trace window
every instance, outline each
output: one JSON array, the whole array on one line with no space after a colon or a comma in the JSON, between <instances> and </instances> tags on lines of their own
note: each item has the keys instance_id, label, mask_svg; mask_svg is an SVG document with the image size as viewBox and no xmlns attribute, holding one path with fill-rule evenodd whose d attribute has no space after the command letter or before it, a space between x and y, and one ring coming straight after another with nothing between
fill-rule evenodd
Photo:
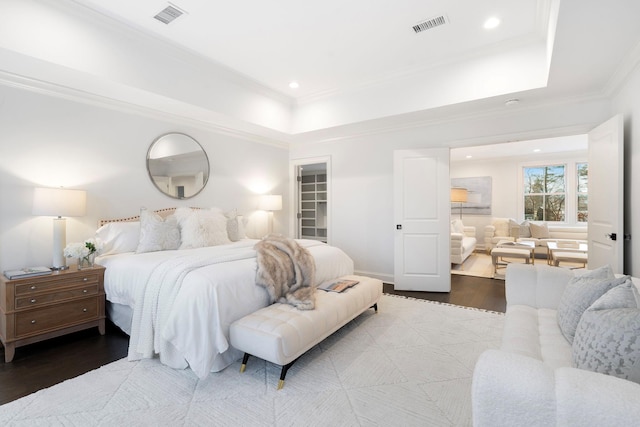
<instances>
[{"instance_id":1,"label":"window","mask_svg":"<svg viewBox=\"0 0 640 427\"><path fill-rule=\"evenodd\" d=\"M565 175L566 165L550 165L544 166L524 167L524 214L526 220L560 222L565 220L565 206L566 190Z\"/></svg>"},{"instance_id":2,"label":"window","mask_svg":"<svg viewBox=\"0 0 640 427\"><path fill-rule=\"evenodd\" d=\"M577 179L577 222L588 222L588 163L576 163Z\"/></svg>"}]
</instances>

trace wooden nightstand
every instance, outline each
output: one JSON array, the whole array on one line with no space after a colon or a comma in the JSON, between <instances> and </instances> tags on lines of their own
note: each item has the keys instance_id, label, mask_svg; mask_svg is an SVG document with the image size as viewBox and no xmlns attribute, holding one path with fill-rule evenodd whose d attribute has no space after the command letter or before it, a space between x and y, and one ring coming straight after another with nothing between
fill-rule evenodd
<instances>
[{"instance_id":1,"label":"wooden nightstand","mask_svg":"<svg viewBox=\"0 0 640 427\"><path fill-rule=\"evenodd\" d=\"M101 335L105 334L105 318L104 267L98 266L77 270L75 265L67 270L56 272L49 275L10 280L3 276L0 279L0 338L5 348L5 362L11 362L17 347L97 326Z\"/></svg>"}]
</instances>

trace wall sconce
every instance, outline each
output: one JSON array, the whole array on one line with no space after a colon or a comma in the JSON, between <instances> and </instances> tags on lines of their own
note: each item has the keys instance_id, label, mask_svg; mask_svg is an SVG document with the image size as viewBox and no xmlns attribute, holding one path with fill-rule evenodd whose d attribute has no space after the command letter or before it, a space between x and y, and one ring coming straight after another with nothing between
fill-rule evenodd
<instances>
[{"instance_id":1,"label":"wall sconce","mask_svg":"<svg viewBox=\"0 0 640 427\"><path fill-rule=\"evenodd\" d=\"M86 207L86 192L83 190L72 190L60 188L35 188L34 193L32 214L39 216L56 216L53 220L53 261L52 268L55 270L62 270L67 269L63 251L66 245L66 218L62 217L76 217L85 215Z\"/></svg>"},{"instance_id":2,"label":"wall sconce","mask_svg":"<svg viewBox=\"0 0 640 427\"><path fill-rule=\"evenodd\" d=\"M458 187L452 187L450 194L450 201L453 203L460 203L460 219L462 219L462 204L467 202L468 193L467 189Z\"/></svg>"},{"instance_id":3,"label":"wall sconce","mask_svg":"<svg viewBox=\"0 0 640 427\"><path fill-rule=\"evenodd\" d=\"M269 216L268 221L268 234L271 234L273 231L273 212L276 211L282 210L282 195L261 195L260 197L258 209L261 210L268 211Z\"/></svg>"}]
</instances>

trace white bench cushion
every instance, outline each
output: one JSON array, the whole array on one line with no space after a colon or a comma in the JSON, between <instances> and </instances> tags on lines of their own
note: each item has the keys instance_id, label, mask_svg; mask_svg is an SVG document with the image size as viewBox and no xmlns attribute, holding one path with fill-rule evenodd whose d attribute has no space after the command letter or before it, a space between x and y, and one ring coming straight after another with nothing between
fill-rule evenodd
<instances>
[{"instance_id":1,"label":"white bench cushion","mask_svg":"<svg viewBox=\"0 0 640 427\"><path fill-rule=\"evenodd\" d=\"M291 305L276 303L248 315L232 324L230 328L230 339L232 346L246 353L280 365L285 365L293 361L341 327L378 302L382 294L382 281L360 276L345 276L344 278L358 280L358 284L341 293L316 290L316 305L314 310L299 310Z\"/></svg>"}]
</instances>

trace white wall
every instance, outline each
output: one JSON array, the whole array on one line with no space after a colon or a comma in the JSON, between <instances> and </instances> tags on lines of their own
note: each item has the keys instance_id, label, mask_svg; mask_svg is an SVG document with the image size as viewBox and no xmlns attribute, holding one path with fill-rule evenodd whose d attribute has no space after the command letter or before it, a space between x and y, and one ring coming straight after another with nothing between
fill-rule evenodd
<instances>
[{"instance_id":1,"label":"white wall","mask_svg":"<svg viewBox=\"0 0 640 427\"><path fill-rule=\"evenodd\" d=\"M509 109L503 113L489 113L471 117L452 118L445 121L391 132L345 138L341 140L296 145L291 148L291 159L321 156L331 156L332 166L333 193L330 197L332 218L331 243L344 249L354 260L356 271L392 281L394 253L393 182L393 151L398 149L423 148L445 146L458 147L505 142L516 139L530 139L584 133L610 117L611 111L608 100L593 100L574 104L552 105L536 108ZM496 201L495 212L502 212L506 215L515 210L508 201Z\"/></svg>"},{"instance_id":2,"label":"white wall","mask_svg":"<svg viewBox=\"0 0 640 427\"><path fill-rule=\"evenodd\" d=\"M31 215L33 188L38 186L78 188L87 190L87 213L85 217L67 219L67 242L80 241L93 235L98 219L136 215L142 205L152 209L180 206L220 207L227 210L236 208L252 220L248 230L259 236L266 230L266 212L256 212L259 193L284 194L284 204L288 203L288 150L252 142L174 122L146 117L0 85L0 234L0 270L39 264L51 264L52 220L46 217L35 217ZM207 152L211 166L209 182L201 193L189 200L178 200L167 197L155 188L146 170L146 156L150 143L160 135L172 131L183 132L197 140ZM275 214L273 231L285 233L288 228L287 218L283 210Z\"/></svg>"}]
</instances>

